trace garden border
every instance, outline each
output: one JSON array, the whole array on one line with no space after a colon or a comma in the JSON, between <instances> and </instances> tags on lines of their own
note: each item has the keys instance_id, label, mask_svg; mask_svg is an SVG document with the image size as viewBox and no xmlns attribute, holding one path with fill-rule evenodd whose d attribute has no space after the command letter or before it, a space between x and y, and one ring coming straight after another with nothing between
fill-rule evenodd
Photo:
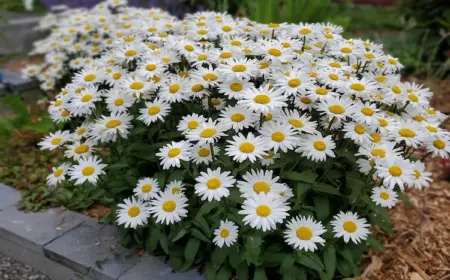
<instances>
[{"instance_id":1,"label":"garden border","mask_svg":"<svg viewBox=\"0 0 450 280\"><path fill-rule=\"evenodd\" d=\"M184 273L176 273L165 263L162 258L149 255L138 257L134 250L121 248L120 244L119 231L115 226L99 224L96 220L72 211L51 208L41 212L27 213L17 210L16 205L21 196L19 191L0 183L0 252L28 265L34 267L55 280L81 279L86 280L177 280L201 280L206 279L194 270Z\"/></svg>"}]
</instances>

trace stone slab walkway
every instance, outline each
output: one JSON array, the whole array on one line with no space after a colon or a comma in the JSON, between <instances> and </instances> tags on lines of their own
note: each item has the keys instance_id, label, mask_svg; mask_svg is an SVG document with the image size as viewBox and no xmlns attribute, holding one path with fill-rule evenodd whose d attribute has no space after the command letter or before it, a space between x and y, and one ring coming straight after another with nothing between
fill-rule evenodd
<instances>
[{"instance_id":1,"label":"stone slab walkway","mask_svg":"<svg viewBox=\"0 0 450 280\"><path fill-rule=\"evenodd\" d=\"M18 211L15 204L20 200L20 193L13 188L0 184L0 252L37 269L54 280L98 280L202 280L206 279L194 270L180 274L176 273L160 258L148 255L141 257L137 256L133 250L128 250L120 246L118 229L114 226L98 224L96 220L72 211L53 209L35 213L26 213Z\"/></svg>"}]
</instances>

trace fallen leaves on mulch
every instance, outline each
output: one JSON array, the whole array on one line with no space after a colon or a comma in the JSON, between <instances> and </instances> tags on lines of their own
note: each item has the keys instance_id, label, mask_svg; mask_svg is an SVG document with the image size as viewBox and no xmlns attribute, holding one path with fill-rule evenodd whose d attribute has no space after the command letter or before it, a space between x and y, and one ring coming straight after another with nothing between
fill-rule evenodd
<instances>
[{"instance_id":1,"label":"fallen leaves on mulch","mask_svg":"<svg viewBox=\"0 0 450 280\"><path fill-rule=\"evenodd\" d=\"M0 68L3 69L11 71L19 71L25 67L30 64L42 64L44 61L44 57L41 55L35 55L37 56L23 57L13 57L10 59L2 63L0 63Z\"/></svg>"},{"instance_id":2,"label":"fallen leaves on mulch","mask_svg":"<svg viewBox=\"0 0 450 280\"><path fill-rule=\"evenodd\" d=\"M102 218L110 213L110 209L106 207L103 205L97 204L93 204L89 209L82 211L82 215L83 214L90 217L95 218L101 219Z\"/></svg>"}]
</instances>

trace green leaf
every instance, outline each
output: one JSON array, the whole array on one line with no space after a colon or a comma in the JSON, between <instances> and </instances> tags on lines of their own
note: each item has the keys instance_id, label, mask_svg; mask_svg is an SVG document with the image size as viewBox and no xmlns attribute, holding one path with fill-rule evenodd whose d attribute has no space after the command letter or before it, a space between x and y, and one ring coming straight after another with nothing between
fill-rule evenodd
<instances>
[{"instance_id":1,"label":"green leaf","mask_svg":"<svg viewBox=\"0 0 450 280\"><path fill-rule=\"evenodd\" d=\"M353 270L351 264L350 266L349 262L343 259L339 259L337 263L337 269L343 276L348 277L352 276L352 274Z\"/></svg>"},{"instance_id":2,"label":"green leaf","mask_svg":"<svg viewBox=\"0 0 450 280\"><path fill-rule=\"evenodd\" d=\"M160 188L164 188L162 187L165 186L166 177L166 173L161 172L157 172L155 173L154 173L153 177L158 181Z\"/></svg>"},{"instance_id":3,"label":"green leaf","mask_svg":"<svg viewBox=\"0 0 450 280\"><path fill-rule=\"evenodd\" d=\"M219 271L216 277L216 280L228 280L230 279L232 275L232 271L231 268L226 265L224 265Z\"/></svg>"},{"instance_id":4,"label":"green leaf","mask_svg":"<svg viewBox=\"0 0 450 280\"><path fill-rule=\"evenodd\" d=\"M211 231L209 227L208 223L204 217L202 216L196 216L193 222L194 224L202 230L206 237L210 237L211 235Z\"/></svg>"},{"instance_id":5,"label":"green leaf","mask_svg":"<svg viewBox=\"0 0 450 280\"><path fill-rule=\"evenodd\" d=\"M267 168L270 169L281 168L285 166L286 164L297 161L297 158L293 157L286 156L275 160L274 164L268 166Z\"/></svg>"},{"instance_id":6,"label":"green leaf","mask_svg":"<svg viewBox=\"0 0 450 280\"><path fill-rule=\"evenodd\" d=\"M197 238L208 243L212 243L211 242L200 230L196 228L192 228L191 230L191 234Z\"/></svg>"},{"instance_id":7,"label":"green leaf","mask_svg":"<svg viewBox=\"0 0 450 280\"><path fill-rule=\"evenodd\" d=\"M352 191L349 197L350 201L355 201L359 196L365 185L365 182L358 171L354 170L346 173L346 178L347 184Z\"/></svg>"},{"instance_id":8,"label":"green leaf","mask_svg":"<svg viewBox=\"0 0 450 280\"><path fill-rule=\"evenodd\" d=\"M296 259L297 263L301 264L307 267L317 271L323 271L325 267L324 266L324 265L318 256L314 254L308 255L305 254L301 252L298 252L297 255Z\"/></svg>"},{"instance_id":9,"label":"green leaf","mask_svg":"<svg viewBox=\"0 0 450 280\"><path fill-rule=\"evenodd\" d=\"M194 260L199 248L201 243L199 239L195 238L190 238L185 248L185 253L184 255L186 260Z\"/></svg>"},{"instance_id":10,"label":"green leaf","mask_svg":"<svg viewBox=\"0 0 450 280\"><path fill-rule=\"evenodd\" d=\"M166 254L169 254L169 250L168 241L167 235L163 232L161 232L159 238L159 242L162 248Z\"/></svg>"},{"instance_id":11,"label":"green leaf","mask_svg":"<svg viewBox=\"0 0 450 280\"><path fill-rule=\"evenodd\" d=\"M296 184L296 189L297 193L296 194L296 198L302 202L308 191L309 190L311 189L311 185L307 183L302 183L300 182Z\"/></svg>"},{"instance_id":12,"label":"green leaf","mask_svg":"<svg viewBox=\"0 0 450 280\"><path fill-rule=\"evenodd\" d=\"M206 279L211 280L216 280L217 270L212 263L213 262L207 262L205 266L205 273Z\"/></svg>"},{"instance_id":13,"label":"green leaf","mask_svg":"<svg viewBox=\"0 0 450 280\"><path fill-rule=\"evenodd\" d=\"M404 192L399 191L398 193L397 191L399 199L403 201L409 208L414 208L414 206L408 197L408 196L403 193Z\"/></svg>"},{"instance_id":14,"label":"green leaf","mask_svg":"<svg viewBox=\"0 0 450 280\"><path fill-rule=\"evenodd\" d=\"M227 251L225 247L221 248L220 247L216 247L214 250L214 251L211 258L212 262L212 264L216 267L220 267L223 263L227 257Z\"/></svg>"},{"instance_id":15,"label":"green leaf","mask_svg":"<svg viewBox=\"0 0 450 280\"><path fill-rule=\"evenodd\" d=\"M169 265L174 269L177 271L179 271L183 265L183 258L178 256L173 256L172 254L169 258Z\"/></svg>"},{"instance_id":16,"label":"green leaf","mask_svg":"<svg viewBox=\"0 0 450 280\"><path fill-rule=\"evenodd\" d=\"M245 260L245 255L241 253L239 249L237 246L233 246L228 249L228 251L229 261L232 267L235 268Z\"/></svg>"},{"instance_id":17,"label":"green leaf","mask_svg":"<svg viewBox=\"0 0 450 280\"><path fill-rule=\"evenodd\" d=\"M180 239L187 234L187 230L184 228L183 228L170 240L173 242L175 242Z\"/></svg>"},{"instance_id":18,"label":"green leaf","mask_svg":"<svg viewBox=\"0 0 450 280\"><path fill-rule=\"evenodd\" d=\"M335 275L336 265L336 251L334 247L332 246L328 246L324 251L323 253L325 269L327 278L329 279L333 279L334 273Z\"/></svg>"},{"instance_id":19,"label":"green leaf","mask_svg":"<svg viewBox=\"0 0 450 280\"><path fill-rule=\"evenodd\" d=\"M293 171L290 171L284 172L281 174L281 178L289 180L298 181L309 183L314 183L317 178L318 174L310 170L306 170L308 171L301 172L301 173Z\"/></svg>"},{"instance_id":20,"label":"green leaf","mask_svg":"<svg viewBox=\"0 0 450 280\"><path fill-rule=\"evenodd\" d=\"M153 252L157 247L159 242L160 230L156 227L152 227L150 230L150 237L147 239L146 244L146 249L151 252Z\"/></svg>"},{"instance_id":21,"label":"green leaf","mask_svg":"<svg viewBox=\"0 0 450 280\"><path fill-rule=\"evenodd\" d=\"M340 197L341 193L333 186L328 184L322 183L317 183L312 186L314 187L310 188L314 191L323 193L335 195L339 195Z\"/></svg>"},{"instance_id":22,"label":"green leaf","mask_svg":"<svg viewBox=\"0 0 450 280\"><path fill-rule=\"evenodd\" d=\"M328 197L320 196L314 198L315 208L316 215L317 219L321 221L325 221L328 217L330 213L330 210L329 201Z\"/></svg>"},{"instance_id":23,"label":"green leaf","mask_svg":"<svg viewBox=\"0 0 450 280\"><path fill-rule=\"evenodd\" d=\"M290 275L292 270L292 268L295 262L295 257L292 255L287 255L284 259L280 267L280 273L283 275Z\"/></svg>"},{"instance_id":24,"label":"green leaf","mask_svg":"<svg viewBox=\"0 0 450 280\"><path fill-rule=\"evenodd\" d=\"M246 250L246 258L248 263L251 264L255 264L258 262L259 256L261 252L262 238L259 236L248 236L246 240L245 246Z\"/></svg>"},{"instance_id":25,"label":"green leaf","mask_svg":"<svg viewBox=\"0 0 450 280\"><path fill-rule=\"evenodd\" d=\"M255 268L254 280L268 280L267 276L266 275L264 267L260 267L262 266Z\"/></svg>"},{"instance_id":26,"label":"green leaf","mask_svg":"<svg viewBox=\"0 0 450 280\"><path fill-rule=\"evenodd\" d=\"M236 273L237 279L245 279L243 280L249 279L249 266L244 262L242 262L236 269Z\"/></svg>"},{"instance_id":27,"label":"green leaf","mask_svg":"<svg viewBox=\"0 0 450 280\"><path fill-rule=\"evenodd\" d=\"M165 133L160 136L160 139L169 139L173 140L174 138L178 138L182 137L182 136L181 132L177 131L170 131Z\"/></svg>"},{"instance_id":28,"label":"green leaf","mask_svg":"<svg viewBox=\"0 0 450 280\"><path fill-rule=\"evenodd\" d=\"M181 181L183 181L184 177L183 174L183 170L173 170L175 171L171 171L169 177L168 176L167 182L171 182L176 180Z\"/></svg>"},{"instance_id":29,"label":"green leaf","mask_svg":"<svg viewBox=\"0 0 450 280\"><path fill-rule=\"evenodd\" d=\"M229 199L237 203L242 204L244 202L244 198L242 197L241 196L241 192L236 188L232 188L228 197L228 199Z\"/></svg>"},{"instance_id":30,"label":"green leaf","mask_svg":"<svg viewBox=\"0 0 450 280\"><path fill-rule=\"evenodd\" d=\"M208 213L212 211L212 210L220 205L220 203L216 201L211 201L213 202L205 202L200 208L196 215L197 216L203 216L203 215Z\"/></svg>"},{"instance_id":31,"label":"green leaf","mask_svg":"<svg viewBox=\"0 0 450 280\"><path fill-rule=\"evenodd\" d=\"M378 252L383 252L385 249L380 241L375 238L371 235L369 235L366 241L367 241L368 245L369 245L373 248L372 249Z\"/></svg>"}]
</instances>

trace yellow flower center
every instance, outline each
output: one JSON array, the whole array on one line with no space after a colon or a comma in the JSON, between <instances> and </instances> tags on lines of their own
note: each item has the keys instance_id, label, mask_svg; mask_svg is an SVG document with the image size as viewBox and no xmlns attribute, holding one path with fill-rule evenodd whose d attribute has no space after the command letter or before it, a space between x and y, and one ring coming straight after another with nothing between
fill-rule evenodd
<instances>
[{"instance_id":1,"label":"yellow flower center","mask_svg":"<svg viewBox=\"0 0 450 280\"><path fill-rule=\"evenodd\" d=\"M251 153L255 150L255 146L251 143L249 142L245 142L239 145L241 146L239 148L241 152L246 153Z\"/></svg>"},{"instance_id":2,"label":"yellow flower center","mask_svg":"<svg viewBox=\"0 0 450 280\"><path fill-rule=\"evenodd\" d=\"M212 178L207 181L207 187L210 189L216 189L220 187L221 186L221 182L219 178Z\"/></svg>"},{"instance_id":3,"label":"yellow flower center","mask_svg":"<svg viewBox=\"0 0 450 280\"><path fill-rule=\"evenodd\" d=\"M310 240L312 238L313 234L312 230L308 227L306 226L302 226L298 228L297 228L296 232L297 238L301 239L302 240Z\"/></svg>"},{"instance_id":4,"label":"yellow flower center","mask_svg":"<svg viewBox=\"0 0 450 280\"><path fill-rule=\"evenodd\" d=\"M352 233L356 231L357 229L357 225L352 221L348 221L344 222L343 226L344 230L350 233Z\"/></svg>"},{"instance_id":5,"label":"yellow flower center","mask_svg":"<svg viewBox=\"0 0 450 280\"><path fill-rule=\"evenodd\" d=\"M242 90L243 89L243 85L240 83L231 83L230 85L230 89L234 92L238 92Z\"/></svg>"},{"instance_id":6,"label":"yellow flower center","mask_svg":"<svg viewBox=\"0 0 450 280\"><path fill-rule=\"evenodd\" d=\"M51 141L52 146L53 145L57 145L62 142L63 139L59 137L55 137L57 138L53 138Z\"/></svg>"},{"instance_id":7,"label":"yellow flower center","mask_svg":"<svg viewBox=\"0 0 450 280\"><path fill-rule=\"evenodd\" d=\"M120 106L124 104L124 100L121 98L119 98L115 100L114 103L116 106Z\"/></svg>"},{"instance_id":8,"label":"yellow flower center","mask_svg":"<svg viewBox=\"0 0 450 280\"><path fill-rule=\"evenodd\" d=\"M302 83L300 79L291 79L288 81L288 85L292 88L298 87Z\"/></svg>"},{"instance_id":9,"label":"yellow flower center","mask_svg":"<svg viewBox=\"0 0 450 280\"><path fill-rule=\"evenodd\" d=\"M173 187L171 191L173 194L179 193L180 189L181 188L175 187Z\"/></svg>"},{"instance_id":10,"label":"yellow flower center","mask_svg":"<svg viewBox=\"0 0 450 280\"><path fill-rule=\"evenodd\" d=\"M243 114L239 113L236 113L231 116L231 120L234 122L238 122L238 123L244 120L245 120L245 116Z\"/></svg>"},{"instance_id":11,"label":"yellow flower center","mask_svg":"<svg viewBox=\"0 0 450 280\"><path fill-rule=\"evenodd\" d=\"M231 43L231 45L236 46L242 46L242 42L241 42L237 40L233 40Z\"/></svg>"},{"instance_id":12,"label":"yellow flower center","mask_svg":"<svg viewBox=\"0 0 450 280\"><path fill-rule=\"evenodd\" d=\"M372 157L373 156L374 156L378 157L383 158L386 156L386 151L382 149L378 148L375 148L371 150Z\"/></svg>"},{"instance_id":13,"label":"yellow flower center","mask_svg":"<svg viewBox=\"0 0 450 280\"><path fill-rule=\"evenodd\" d=\"M192 120L190 121L189 121L187 125L189 129L194 129L198 127L199 123L197 121L193 120Z\"/></svg>"},{"instance_id":14,"label":"yellow flower center","mask_svg":"<svg viewBox=\"0 0 450 280\"><path fill-rule=\"evenodd\" d=\"M379 195L381 199L386 200L388 200L390 197L389 193L385 192L380 192L380 195Z\"/></svg>"},{"instance_id":15,"label":"yellow flower center","mask_svg":"<svg viewBox=\"0 0 450 280\"><path fill-rule=\"evenodd\" d=\"M347 53L346 54L352 53L352 49L348 47L344 47L339 50L343 53Z\"/></svg>"},{"instance_id":16,"label":"yellow flower center","mask_svg":"<svg viewBox=\"0 0 450 280\"><path fill-rule=\"evenodd\" d=\"M321 95L326 95L328 94L328 90L325 88L318 88L315 90L316 94Z\"/></svg>"},{"instance_id":17,"label":"yellow flower center","mask_svg":"<svg viewBox=\"0 0 450 280\"><path fill-rule=\"evenodd\" d=\"M140 213L140 208L136 206L133 206L129 208L128 211L128 215L131 217L135 217L139 215Z\"/></svg>"},{"instance_id":18,"label":"yellow flower center","mask_svg":"<svg viewBox=\"0 0 450 280\"><path fill-rule=\"evenodd\" d=\"M393 85L392 90L395 94L401 94L401 90L399 86L394 86Z\"/></svg>"},{"instance_id":19,"label":"yellow flower center","mask_svg":"<svg viewBox=\"0 0 450 280\"><path fill-rule=\"evenodd\" d=\"M388 62L393 65L396 65L397 63L398 62L394 59L390 58L389 60L388 58Z\"/></svg>"},{"instance_id":20,"label":"yellow flower center","mask_svg":"<svg viewBox=\"0 0 450 280\"><path fill-rule=\"evenodd\" d=\"M172 200L168 200L163 203L162 208L165 212L173 212L176 208L176 202Z\"/></svg>"},{"instance_id":21,"label":"yellow flower center","mask_svg":"<svg viewBox=\"0 0 450 280\"><path fill-rule=\"evenodd\" d=\"M165 57L161 59L163 61L161 62L168 63L170 62L170 58L169 57Z\"/></svg>"},{"instance_id":22,"label":"yellow flower center","mask_svg":"<svg viewBox=\"0 0 450 280\"><path fill-rule=\"evenodd\" d=\"M325 142L321 140L316 140L318 141L315 141L313 145L316 150L320 151L324 151L326 148L326 144Z\"/></svg>"},{"instance_id":23,"label":"yellow flower center","mask_svg":"<svg viewBox=\"0 0 450 280\"><path fill-rule=\"evenodd\" d=\"M253 190L257 193L264 192L264 193L268 193L270 190L270 185L265 182L261 181L260 182L256 182L253 186Z\"/></svg>"},{"instance_id":24,"label":"yellow flower center","mask_svg":"<svg viewBox=\"0 0 450 280\"><path fill-rule=\"evenodd\" d=\"M269 67L269 63L265 62L260 62L259 67L260 65L260 69L265 69Z\"/></svg>"},{"instance_id":25,"label":"yellow flower center","mask_svg":"<svg viewBox=\"0 0 450 280\"><path fill-rule=\"evenodd\" d=\"M301 96L300 101L305 104L309 104L313 101L308 97L302 97Z\"/></svg>"},{"instance_id":26,"label":"yellow flower center","mask_svg":"<svg viewBox=\"0 0 450 280\"><path fill-rule=\"evenodd\" d=\"M82 175L85 176L89 176L93 174L95 170L96 169L92 166L86 166L88 167L84 167L82 170Z\"/></svg>"},{"instance_id":27,"label":"yellow flower center","mask_svg":"<svg viewBox=\"0 0 450 280\"><path fill-rule=\"evenodd\" d=\"M387 78L386 76L377 76L375 79L376 81L380 83L384 82Z\"/></svg>"},{"instance_id":28,"label":"yellow flower center","mask_svg":"<svg viewBox=\"0 0 450 280\"><path fill-rule=\"evenodd\" d=\"M365 53L364 55L367 59L371 59L375 58L375 55L372 53Z\"/></svg>"},{"instance_id":29,"label":"yellow flower center","mask_svg":"<svg viewBox=\"0 0 450 280\"><path fill-rule=\"evenodd\" d=\"M220 231L220 235L223 239L224 238L228 237L230 233L229 234L229 230L225 229L223 229Z\"/></svg>"},{"instance_id":30,"label":"yellow flower center","mask_svg":"<svg viewBox=\"0 0 450 280\"><path fill-rule=\"evenodd\" d=\"M417 178L415 179L419 179L421 175L421 172L420 171L416 169L415 171L414 169L414 176Z\"/></svg>"},{"instance_id":31,"label":"yellow flower center","mask_svg":"<svg viewBox=\"0 0 450 280\"><path fill-rule=\"evenodd\" d=\"M144 184L141 188L142 192L147 193L151 191L152 189L152 185L148 184Z\"/></svg>"},{"instance_id":32,"label":"yellow flower center","mask_svg":"<svg viewBox=\"0 0 450 280\"><path fill-rule=\"evenodd\" d=\"M419 99L418 96L417 96L413 94L409 94L408 97L409 100L413 102L418 102Z\"/></svg>"},{"instance_id":33,"label":"yellow flower center","mask_svg":"<svg viewBox=\"0 0 450 280\"><path fill-rule=\"evenodd\" d=\"M379 124L381 127L385 127L388 126L388 122L384 119L378 119Z\"/></svg>"},{"instance_id":34,"label":"yellow flower center","mask_svg":"<svg viewBox=\"0 0 450 280\"><path fill-rule=\"evenodd\" d=\"M278 28L279 26L279 24L277 23L269 23L268 26L270 28Z\"/></svg>"},{"instance_id":35,"label":"yellow flower center","mask_svg":"<svg viewBox=\"0 0 450 280\"><path fill-rule=\"evenodd\" d=\"M150 106L152 107L148 108L148 115L155 115L159 113L160 113L160 107L158 106Z\"/></svg>"},{"instance_id":36,"label":"yellow flower center","mask_svg":"<svg viewBox=\"0 0 450 280\"><path fill-rule=\"evenodd\" d=\"M201 92L199 91L203 90L203 86L200 84L196 84L192 86L191 89L193 92Z\"/></svg>"},{"instance_id":37,"label":"yellow flower center","mask_svg":"<svg viewBox=\"0 0 450 280\"><path fill-rule=\"evenodd\" d=\"M121 121L119 120L111 120L107 122L106 125L107 128L115 128L120 125L121 125Z\"/></svg>"},{"instance_id":38,"label":"yellow flower center","mask_svg":"<svg viewBox=\"0 0 450 280\"><path fill-rule=\"evenodd\" d=\"M77 131L77 135L79 135L79 136L85 133L86 131L86 129L85 128L81 128Z\"/></svg>"},{"instance_id":39,"label":"yellow flower center","mask_svg":"<svg viewBox=\"0 0 450 280\"><path fill-rule=\"evenodd\" d=\"M273 115L271 115L273 114L269 112L265 117L264 116L265 121L269 121L272 120Z\"/></svg>"},{"instance_id":40,"label":"yellow flower center","mask_svg":"<svg viewBox=\"0 0 450 280\"><path fill-rule=\"evenodd\" d=\"M256 95L253 100L255 100L253 101L259 104L266 104L270 102L271 100L271 98L267 95L259 94L261 95Z\"/></svg>"},{"instance_id":41,"label":"yellow flower center","mask_svg":"<svg viewBox=\"0 0 450 280\"><path fill-rule=\"evenodd\" d=\"M177 93L180 89L181 85L180 87L180 84L175 83L177 84L173 84L169 86L169 92L173 94Z\"/></svg>"},{"instance_id":42,"label":"yellow flower center","mask_svg":"<svg viewBox=\"0 0 450 280\"><path fill-rule=\"evenodd\" d=\"M84 79L86 82L90 82L96 79L96 75L94 74L89 74L85 76Z\"/></svg>"},{"instance_id":43,"label":"yellow flower center","mask_svg":"<svg viewBox=\"0 0 450 280\"><path fill-rule=\"evenodd\" d=\"M190 52L194 51L194 47L191 45L185 45L184 48L185 50Z\"/></svg>"},{"instance_id":44,"label":"yellow flower center","mask_svg":"<svg viewBox=\"0 0 450 280\"><path fill-rule=\"evenodd\" d=\"M213 73L208 73L203 75L203 79L207 81L216 81L218 77Z\"/></svg>"},{"instance_id":45,"label":"yellow flower center","mask_svg":"<svg viewBox=\"0 0 450 280\"><path fill-rule=\"evenodd\" d=\"M437 128L429 125L427 125L426 128L429 132L436 133L438 131Z\"/></svg>"},{"instance_id":46,"label":"yellow flower center","mask_svg":"<svg viewBox=\"0 0 450 280\"><path fill-rule=\"evenodd\" d=\"M371 132L373 133L370 133L371 138L372 137L371 141L375 143L379 143L381 140L381 135L375 132Z\"/></svg>"},{"instance_id":47,"label":"yellow flower center","mask_svg":"<svg viewBox=\"0 0 450 280\"><path fill-rule=\"evenodd\" d=\"M212 98L211 101L212 104L218 106L216 105L220 105L221 104L220 99Z\"/></svg>"},{"instance_id":48,"label":"yellow flower center","mask_svg":"<svg viewBox=\"0 0 450 280\"><path fill-rule=\"evenodd\" d=\"M399 130L399 133L402 137L411 138L415 137L416 135L414 131L410 129L404 128Z\"/></svg>"},{"instance_id":49,"label":"yellow flower center","mask_svg":"<svg viewBox=\"0 0 450 280\"><path fill-rule=\"evenodd\" d=\"M63 100L57 100L54 105L56 107L57 107L61 106L63 102L61 101Z\"/></svg>"},{"instance_id":50,"label":"yellow flower center","mask_svg":"<svg viewBox=\"0 0 450 280\"><path fill-rule=\"evenodd\" d=\"M371 116L375 113L374 112L371 108L367 107L365 107L361 109L361 112L366 116Z\"/></svg>"},{"instance_id":51,"label":"yellow flower center","mask_svg":"<svg viewBox=\"0 0 450 280\"><path fill-rule=\"evenodd\" d=\"M84 103L89 101L94 97L90 94L87 94L85 95L81 98L82 103L83 102Z\"/></svg>"},{"instance_id":52,"label":"yellow flower center","mask_svg":"<svg viewBox=\"0 0 450 280\"><path fill-rule=\"evenodd\" d=\"M329 111L335 114L343 114L345 112L345 108L342 106L337 104L333 104L335 105L332 105L328 107Z\"/></svg>"},{"instance_id":53,"label":"yellow flower center","mask_svg":"<svg viewBox=\"0 0 450 280\"><path fill-rule=\"evenodd\" d=\"M437 148L438 149L444 149L446 146L445 142L439 139L437 139L433 141L433 146Z\"/></svg>"},{"instance_id":54,"label":"yellow flower center","mask_svg":"<svg viewBox=\"0 0 450 280\"><path fill-rule=\"evenodd\" d=\"M304 126L303 122L297 119L289 119L288 121L290 125L291 125L296 128L302 128Z\"/></svg>"},{"instance_id":55,"label":"yellow flower center","mask_svg":"<svg viewBox=\"0 0 450 280\"><path fill-rule=\"evenodd\" d=\"M312 32L311 29L307 28L303 28L299 30L299 33L305 35L310 34Z\"/></svg>"},{"instance_id":56,"label":"yellow flower center","mask_svg":"<svg viewBox=\"0 0 450 280\"><path fill-rule=\"evenodd\" d=\"M180 154L181 150L180 148L173 148L168 151L168 156L171 158L178 156Z\"/></svg>"},{"instance_id":57,"label":"yellow flower center","mask_svg":"<svg viewBox=\"0 0 450 280\"><path fill-rule=\"evenodd\" d=\"M329 66L336 68L341 68L341 64L337 62L331 62L330 61Z\"/></svg>"},{"instance_id":58,"label":"yellow flower center","mask_svg":"<svg viewBox=\"0 0 450 280\"><path fill-rule=\"evenodd\" d=\"M154 64L147 64L145 68L146 68L147 71L153 71L158 67Z\"/></svg>"},{"instance_id":59,"label":"yellow flower center","mask_svg":"<svg viewBox=\"0 0 450 280\"><path fill-rule=\"evenodd\" d=\"M392 176L397 177L401 176L403 173L402 169L401 168L401 167L394 165L389 168L389 172Z\"/></svg>"},{"instance_id":60,"label":"yellow flower center","mask_svg":"<svg viewBox=\"0 0 450 280\"><path fill-rule=\"evenodd\" d=\"M214 128L207 128L205 129L200 133L200 137L205 138L209 138L215 135L216 133L216 129Z\"/></svg>"},{"instance_id":61,"label":"yellow flower center","mask_svg":"<svg viewBox=\"0 0 450 280\"><path fill-rule=\"evenodd\" d=\"M270 151L266 154L268 155L263 156L264 159L270 159L274 156L273 152Z\"/></svg>"},{"instance_id":62,"label":"yellow flower center","mask_svg":"<svg viewBox=\"0 0 450 280\"><path fill-rule=\"evenodd\" d=\"M284 48L288 48L291 47L291 43L287 42L282 42L281 44Z\"/></svg>"},{"instance_id":63,"label":"yellow flower center","mask_svg":"<svg viewBox=\"0 0 450 280\"><path fill-rule=\"evenodd\" d=\"M268 50L268 53L273 56L278 57L282 55L282 52L279 50L275 48L272 48Z\"/></svg>"},{"instance_id":64,"label":"yellow flower center","mask_svg":"<svg viewBox=\"0 0 450 280\"><path fill-rule=\"evenodd\" d=\"M365 90L365 86L363 84L357 83L352 83L350 86L350 88L356 91L363 91Z\"/></svg>"},{"instance_id":65,"label":"yellow flower center","mask_svg":"<svg viewBox=\"0 0 450 280\"><path fill-rule=\"evenodd\" d=\"M85 144L82 144L78 146L75 149L75 153L80 154L81 154L85 153L89 151L89 146Z\"/></svg>"},{"instance_id":66,"label":"yellow flower center","mask_svg":"<svg viewBox=\"0 0 450 280\"><path fill-rule=\"evenodd\" d=\"M247 70L247 67L246 66L241 64L236 64L238 65L234 65L232 68L232 71L235 72L243 72Z\"/></svg>"},{"instance_id":67,"label":"yellow flower center","mask_svg":"<svg viewBox=\"0 0 450 280\"><path fill-rule=\"evenodd\" d=\"M265 205L261 205L257 207L256 210L257 215L261 216L262 217L266 217L270 215L271 213L271 208L269 206Z\"/></svg>"},{"instance_id":68,"label":"yellow flower center","mask_svg":"<svg viewBox=\"0 0 450 280\"><path fill-rule=\"evenodd\" d=\"M141 82L133 82L132 84L131 82L130 89L136 90L139 90L143 88L144 86L145 85Z\"/></svg>"},{"instance_id":69,"label":"yellow flower center","mask_svg":"<svg viewBox=\"0 0 450 280\"><path fill-rule=\"evenodd\" d=\"M355 124L354 130L357 134L361 134L360 135L365 133L366 130L365 127L359 124L357 124L356 126Z\"/></svg>"},{"instance_id":70,"label":"yellow flower center","mask_svg":"<svg viewBox=\"0 0 450 280\"><path fill-rule=\"evenodd\" d=\"M332 80L333 80L337 81L339 78L337 74L329 74L328 77Z\"/></svg>"},{"instance_id":71,"label":"yellow flower center","mask_svg":"<svg viewBox=\"0 0 450 280\"><path fill-rule=\"evenodd\" d=\"M272 140L276 142L281 142L285 140L285 134L279 131L272 133Z\"/></svg>"},{"instance_id":72,"label":"yellow flower center","mask_svg":"<svg viewBox=\"0 0 450 280\"><path fill-rule=\"evenodd\" d=\"M60 177L62 175L63 171L62 169L59 169L57 170L52 174L56 177Z\"/></svg>"},{"instance_id":73,"label":"yellow flower center","mask_svg":"<svg viewBox=\"0 0 450 280\"><path fill-rule=\"evenodd\" d=\"M201 157L208 157L210 154L210 150L207 148L200 148L198 152L198 155Z\"/></svg>"},{"instance_id":74,"label":"yellow flower center","mask_svg":"<svg viewBox=\"0 0 450 280\"><path fill-rule=\"evenodd\" d=\"M220 58L228 59L228 58L232 57L232 53L230 52L223 52L220 54Z\"/></svg>"}]
</instances>

